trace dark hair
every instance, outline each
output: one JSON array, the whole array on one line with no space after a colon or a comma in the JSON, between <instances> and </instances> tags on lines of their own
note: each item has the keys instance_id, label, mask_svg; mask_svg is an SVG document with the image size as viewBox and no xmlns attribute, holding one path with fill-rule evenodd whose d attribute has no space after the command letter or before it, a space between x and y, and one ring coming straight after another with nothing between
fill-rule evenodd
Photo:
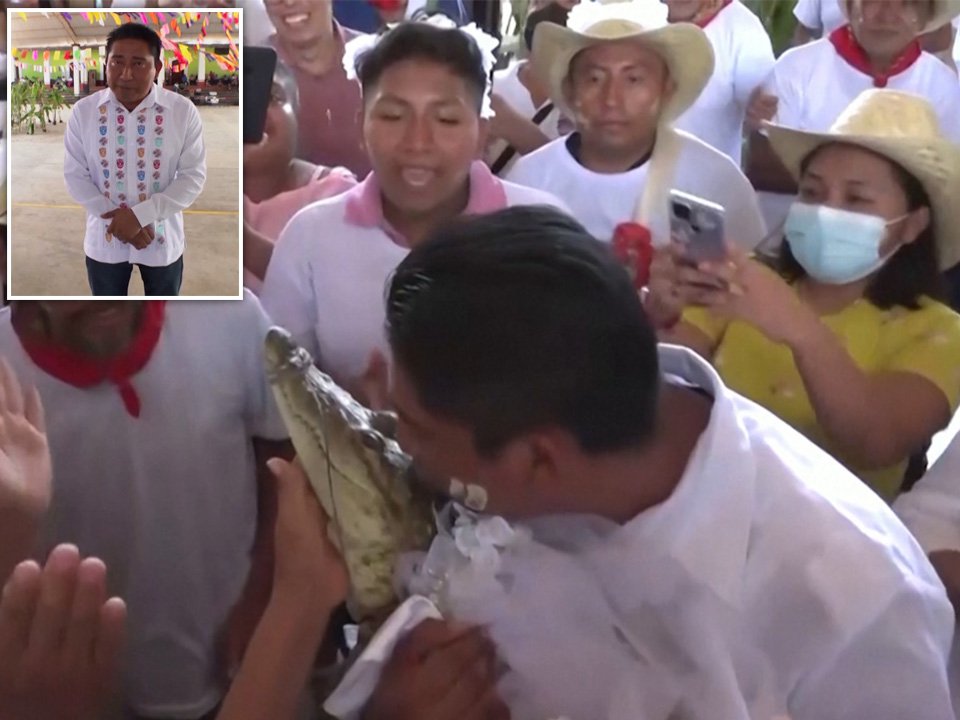
<instances>
[{"instance_id":1,"label":"dark hair","mask_svg":"<svg viewBox=\"0 0 960 720\"><path fill-rule=\"evenodd\" d=\"M114 43L119 40L139 40L145 42L149 47L154 58L157 62L161 62L161 50L162 48L160 36L152 29L142 24L130 22L119 26L109 33L106 46L107 57L109 57Z\"/></svg>"},{"instance_id":2,"label":"dark hair","mask_svg":"<svg viewBox=\"0 0 960 720\"><path fill-rule=\"evenodd\" d=\"M516 436L543 427L559 427L571 432L586 453L602 453L640 445L652 435L656 419L660 380L656 334L646 317L629 276L607 246L594 239L580 224L552 207L515 207L486 215L460 219L440 229L403 259L390 281L387 302L387 332L395 360L416 387L420 402L431 412L471 427L478 452L491 457Z\"/></svg>"},{"instance_id":3,"label":"dark hair","mask_svg":"<svg viewBox=\"0 0 960 720\"><path fill-rule=\"evenodd\" d=\"M880 270L869 284L865 292L866 298L877 307L885 310L898 306L913 310L918 309L920 299L924 296L944 302L947 297L946 285L939 266L933 211L928 194L918 179L897 163L886 157L863 148L889 163L900 186L906 195L908 210L914 211L925 206L931 210L931 223L912 243L902 246ZM791 283L806 276L806 272L792 253L788 242L784 241L781 246L779 255L773 266ZM810 163L826 145L822 145L808 155L801 164L801 174L805 173Z\"/></svg>"},{"instance_id":4,"label":"dark hair","mask_svg":"<svg viewBox=\"0 0 960 720\"><path fill-rule=\"evenodd\" d=\"M404 22L386 32L376 45L357 58L355 68L364 94L377 83L385 70L398 62L413 59L430 61L444 66L465 80L475 94L477 113L481 109L488 79L480 49L474 40L455 28L442 28L423 22Z\"/></svg>"},{"instance_id":5,"label":"dark hair","mask_svg":"<svg viewBox=\"0 0 960 720\"><path fill-rule=\"evenodd\" d=\"M543 22L552 23L563 26L567 26L566 25L570 10L557 2L553 1L529 14L523 29L523 36L524 44L528 52L532 50L532 45L536 27Z\"/></svg>"}]
</instances>

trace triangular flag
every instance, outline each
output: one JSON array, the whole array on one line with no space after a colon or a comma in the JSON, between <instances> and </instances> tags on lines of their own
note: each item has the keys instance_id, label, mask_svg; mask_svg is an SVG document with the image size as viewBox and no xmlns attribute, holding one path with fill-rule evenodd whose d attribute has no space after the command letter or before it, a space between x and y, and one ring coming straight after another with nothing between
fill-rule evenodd
<instances>
[{"instance_id":1,"label":"triangular flag","mask_svg":"<svg viewBox=\"0 0 960 720\"><path fill-rule=\"evenodd\" d=\"M111 12L110 14L113 19L118 26L122 24L122 20L119 14L115 12Z\"/></svg>"},{"instance_id":2,"label":"triangular flag","mask_svg":"<svg viewBox=\"0 0 960 720\"><path fill-rule=\"evenodd\" d=\"M53 58L55 61L60 59L61 51L58 50L54 52L54 54Z\"/></svg>"}]
</instances>

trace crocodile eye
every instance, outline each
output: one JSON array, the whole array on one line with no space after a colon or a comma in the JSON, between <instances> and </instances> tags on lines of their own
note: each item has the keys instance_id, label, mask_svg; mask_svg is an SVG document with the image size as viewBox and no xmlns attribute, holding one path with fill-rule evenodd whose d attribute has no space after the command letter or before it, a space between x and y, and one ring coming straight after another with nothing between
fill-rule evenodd
<instances>
[{"instance_id":1,"label":"crocodile eye","mask_svg":"<svg viewBox=\"0 0 960 720\"><path fill-rule=\"evenodd\" d=\"M383 436L374 430L363 430L360 435L362 444L367 448L374 451L381 452L385 449L385 442Z\"/></svg>"}]
</instances>

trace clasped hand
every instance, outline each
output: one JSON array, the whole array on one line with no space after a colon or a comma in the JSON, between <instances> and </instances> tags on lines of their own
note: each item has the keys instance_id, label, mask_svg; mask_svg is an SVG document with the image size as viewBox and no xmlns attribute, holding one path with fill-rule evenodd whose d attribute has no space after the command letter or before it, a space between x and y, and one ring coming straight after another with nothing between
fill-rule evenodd
<instances>
[{"instance_id":1,"label":"clasped hand","mask_svg":"<svg viewBox=\"0 0 960 720\"><path fill-rule=\"evenodd\" d=\"M101 215L101 219L110 220L110 223L106 230L107 234L117 238L122 242L133 245L136 249L145 249L155 238L155 232L152 225L142 226L131 208L127 207L121 207Z\"/></svg>"}]
</instances>

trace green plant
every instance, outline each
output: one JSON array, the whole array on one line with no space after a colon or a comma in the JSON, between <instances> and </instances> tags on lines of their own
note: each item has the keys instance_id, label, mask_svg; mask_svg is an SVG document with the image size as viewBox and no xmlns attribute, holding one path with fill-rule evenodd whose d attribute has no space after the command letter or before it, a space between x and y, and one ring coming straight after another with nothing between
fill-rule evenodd
<instances>
[{"instance_id":1,"label":"green plant","mask_svg":"<svg viewBox=\"0 0 960 720\"><path fill-rule=\"evenodd\" d=\"M796 0L744 0L744 4L757 14L770 36L774 51L777 56L790 47L797 22L793 14Z\"/></svg>"},{"instance_id":2,"label":"green plant","mask_svg":"<svg viewBox=\"0 0 960 720\"><path fill-rule=\"evenodd\" d=\"M44 87L39 80L23 80L13 84L11 91L11 126L20 131L25 129L30 134L34 134L38 124L45 133L46 127L45 96Z\"/></svg>"},{"instance_id":3,"label":"green plant","mask_svg":"<svg viewBox=\"0 0 960 720\"><path fill-rule=\"evenodd\" d=\"M62 87L46 88L40 80L32 79L18 81L12 85L10 98L11 112L11 128L20 131L25 131L29 134L34 134L38 126L42 132L46 132L48 122L55 125L62 122L60 110L68 107Z\"/></svg>"}]
</instances>

